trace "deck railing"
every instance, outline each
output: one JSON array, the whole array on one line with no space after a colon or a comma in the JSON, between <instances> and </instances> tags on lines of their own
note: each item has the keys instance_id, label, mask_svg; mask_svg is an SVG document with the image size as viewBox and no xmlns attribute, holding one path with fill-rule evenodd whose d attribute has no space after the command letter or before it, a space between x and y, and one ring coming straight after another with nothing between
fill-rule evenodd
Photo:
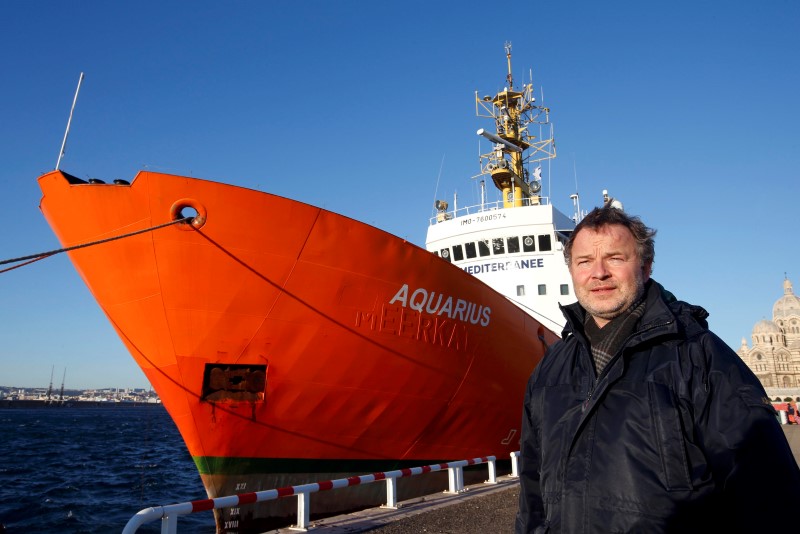
<instances>
[{"instance_id":1,"label":"deck railing","mask_svg":"<svg viewBox=\"0 0 800 534\"><path fill-rule=\"evenodd\" d=\"M505 209L503 200L485 202L481 204L459 207L446 211L437 212L437 214L429 219L430 226L456 218L468 215L483 214L487 212L492 212ZM546 205L549 204L549 197L539 197L535 200L528 198L522 199L522 206Z\"/></svg>"},{"instance_id":2,"label":"deck railing","mask_svg":"<svg viewBox=\"0 0 800 534\"><path fill-rule=\"evenodd\" d=\"M448 471L449 487L447 493L458 494L464 491L463 467L467 466L487 464L489 478L486 483L497 484L496 469L496 456L490 456L466 460L416 467L301 485L214 498L143 509L131 518L123 529L123 534L134 534L141 525L161 519L161 534L176 534L178 517L198 512L239 506L293 496L297 496L297 523L293 529L298 530L307 530L310 524L310 500L313 493L372 483L382 481L386 481L386 501L385 508L397 508L397 479L446 470ZM518 476L518 452L511 453L512 477Z\"/></svg>"}]
</instances>

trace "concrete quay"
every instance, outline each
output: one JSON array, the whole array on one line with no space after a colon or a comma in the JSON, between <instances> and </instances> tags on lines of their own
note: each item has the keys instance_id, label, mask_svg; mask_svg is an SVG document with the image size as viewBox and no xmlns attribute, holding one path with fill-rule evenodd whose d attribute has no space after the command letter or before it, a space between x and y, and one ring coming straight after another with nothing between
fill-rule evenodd
<instances>
[{"instance_id":1,"label":"concrete quay","mask_svg":"<svg viewBox=\"0 0 800 534\"><path fill-rule=\"evenodd\" d=\"M352 534L365 532L383 534L469 534L512 533L518 504L519 492L517 480L509 477L498 477L498 485L480 484L468 486L463 494L453 495L444 493L430 495L402 502L398 509L374 508L354 513L314 521L309 531L321 534ZM782 425L795 458L800 465L800 425ZM298 532L290 529L279 529L266 534L285 534Z\"/></svg>"}]
</instances>

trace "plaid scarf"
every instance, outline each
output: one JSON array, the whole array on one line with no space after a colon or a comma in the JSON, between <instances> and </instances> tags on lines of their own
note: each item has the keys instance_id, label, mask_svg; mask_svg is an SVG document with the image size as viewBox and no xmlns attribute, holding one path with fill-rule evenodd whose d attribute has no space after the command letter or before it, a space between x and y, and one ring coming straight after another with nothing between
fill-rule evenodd
<instances>
[{"instance_id":1,"label":"plaid scarf","mask_svg":"<svg viewBox=\"0 0 800 534\"><path fill-rule=\"evenodd\" d=\"M646 309L645 300L643 299L630 307L628 311L613 319L602 328L598 326L591 314L586 313L584 321L584 329L590 344L597 375L599 375L606 366L621 348L623 343L634 331L639 320L643 315Z\"/></svg>"}]
</instances>

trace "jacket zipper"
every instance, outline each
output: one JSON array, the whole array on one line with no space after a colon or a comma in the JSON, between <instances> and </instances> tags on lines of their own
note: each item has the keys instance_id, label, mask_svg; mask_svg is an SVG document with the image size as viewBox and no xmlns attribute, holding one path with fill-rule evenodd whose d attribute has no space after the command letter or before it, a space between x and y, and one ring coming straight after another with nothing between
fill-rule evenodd
<instances>
[{"instance_id":1,"label":"jacket zipper","mask_svg":"<svg viewBox=\"0 0 800 534\"><path fill-rule=\"evenodd\" d=\"M674 321L667 321L669 322L650 325L645 329L635 332L625 339L621 348L618 352L608 363L603 369L600 374L596 376L588 392L587 396L582 405L582 413L585 412L591 400L597 385L601 380L615 361L619 358L627 347L627 342L634 336L645 333L653 329L667 326ZM589 357L593 358L591 354L591 349L589 349Z\"/></svg>"}]
</instances>

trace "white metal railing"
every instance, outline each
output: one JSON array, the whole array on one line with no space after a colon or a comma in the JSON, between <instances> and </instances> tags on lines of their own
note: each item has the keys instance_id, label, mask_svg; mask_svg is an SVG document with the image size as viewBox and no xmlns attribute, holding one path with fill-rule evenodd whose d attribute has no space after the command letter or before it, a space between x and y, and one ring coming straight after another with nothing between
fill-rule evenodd
<instances>
[{"instance_id":1,"label":"white metal railing","mask_svg":"<svg viewBox=\"0 0 800 534\"><path fill-rule=\"evenodd\" d=\"M429 225L434 225L449 220L467 215L483 213L490 211L495 211L510 208L504 208L504 202L501 200L463 207L457 207L452 210L437 212L437 214L429 219ZM549 204L549 197L540 196L537 202L529 198L522 199L523 207L537 205L545 205Z\"/></svg>"},{"instance_id":2,"label":"white metal railing","mask_svg":"<svg viewBox=\"0 0 800 534\"><path fill-rule=\"evenodd\" d=\"M397 479L448 469L449 488L447 493L458 494L464 491L463 467L472 465L487 464L489 477L487 483L496 484L496 456L478 458L370 474L301 485L194 501L163 506L152 507L141 510L129 520L123 530L123 534L134 534L141 525L162 519L161 534L176 534L178 517L198 512L233 507L297 495L297 523L293 530L307 530L310 523L310 500L313 493L382 481L386 482L387 494L385 508L397 509ZM519 452L511 453L512 477L518 477L518 462Z\"/></svg>"},{"instance_id":3,"label":"white metal railing","mask_svg":"<svg viewBox=\"0 0 800 534\"><path fill-rule=\"evenodd\" d=\"M510 453L511 459L511 465L512 471L510 476L514 478L519 478L519 465L520 451L517 451Z\"/></svg>"}]
</instances>

